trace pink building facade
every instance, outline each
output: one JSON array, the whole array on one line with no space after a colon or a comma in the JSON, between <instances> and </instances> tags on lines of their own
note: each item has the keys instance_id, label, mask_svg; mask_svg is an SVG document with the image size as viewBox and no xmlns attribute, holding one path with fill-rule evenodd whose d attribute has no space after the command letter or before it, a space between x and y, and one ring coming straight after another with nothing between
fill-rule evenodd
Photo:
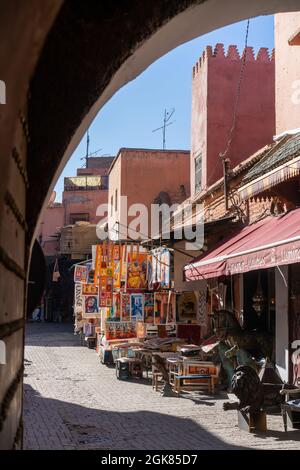
<instances>
[{"instance_id":1,"label":"pink building facade","mask_svg":"<svg viewBox=\"0 0 300 470\"><path fill-rule=\"evenodd\" d=\"M49 203L45 210L43 218L39 228L38 235L38 239L44 253L45 257L51 257L57 255L59 250L59 233L61 228L64 224L64 208L62 204L55 202L56 193L53 192Z\"/></svg>"},{"instance_id":2,"label":"pink building facade","mask_svg":"<svg viewBox=\"0 0 300 470\"><path fill-rule=\"evenodd\" d=\"M220 156L226 149L232 125L239 81L241 72L242 58L239 53L236 46L230 46L225 54L223 44L217 44L214 50L208 45L193 69L192 88L191 152L191 192L192 196L201 192L222 177L223 173L222 162ZM257 150L272 141L275 131L275 66L274 55L265 48L260 49L255 57L252 47L248 47L246 51L246 61L241 85L234 130L230 150L227 156L230 162L231 169Z\"/></svg>"},{"instance_id":3,"label":"pink building facade","mask_svg":"<svg viewBox=\"0 0 300 470\"><path fill-rule=\"evenodd\" d=\"M295 12L291 13L284 13L275 15L275 37L276 59L275 71L276 75L276 134L280 134L288 130L296 129L300 127L300 55L299 47L300 43L300 12Z\"/></svg>"},{"instance_id":4,"label":"pink building facade","mask_svg":"<svg viewBox=\"0 0 300 470\"><path fill-rule=\"evenodd\" d=\"M109 193L108 200L110 205L109 222L111 233L115 238L123 239L127 238L126 228L135 217L138 206L133 210L134 214L128 214L128 209L135 204L143 204L148 210L148 223L140 228L141 238L151 237L151 205L155 203L171 205L176 203L181 204L190 194L190 152L182 150L165 150L135 149L121 148L111 167L109 175ZM126 208L121 201L121 196L126 196Z\"/></svg>"},{"instance_id":5,"label":"pink building facade","mask_svg":"<svg viewBox=\"0 0 300 470\"><path fill-rule=\"evenodd\" d=\"M62 196L62 203L55 203L55 193L53 194L43 217L38 234L38 238L43 250L45 256L50 257L56 256L59 252L59 235L61 227L68 225L72 225L79 221L86 221L92 224L99 222L100 218L96 216L97 209L100 204L106 204L108 199L108 171L114 159L113 157L95 157L87 159L87 167L78 169L75 177L66 177L64 183L64 190Z\"/></svg>"}]
</instances>

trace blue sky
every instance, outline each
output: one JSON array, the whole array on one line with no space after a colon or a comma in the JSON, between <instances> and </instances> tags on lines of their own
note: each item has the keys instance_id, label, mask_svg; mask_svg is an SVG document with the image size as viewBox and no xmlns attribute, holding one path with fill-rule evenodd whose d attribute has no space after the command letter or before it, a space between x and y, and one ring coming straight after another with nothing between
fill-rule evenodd
<instances>
[{"instance_id":1,"label":"blue sky","mask_svg":"<svg viewBox=\"0 0 300 470\"><path fill-rule=\"evenodd\" d=\"M231 44L236 44L241 52L245 43L246 22L244 21L220 29L189 42L175 49L158 60L138 77L118 91L100 111L91 125L89 130L90 140L90 152L101 149L97 155L116 155L120 147L155 148L162 148L162 135L160 131L153 133L152 130L162 125L164 109L176 108L173 117L174 123L167 128L166 141L166 149L190 149L191 85L192 68L206 45L214 45L218 43L224 43L225 47ZM248 45L254 47L255 52L261 47L274 48L274 21L273 16L263 16L251 20L249 30ZM64 177L76 175L76 168L84 166L84 160L79 160L86 153L86 135L71 157L60 177L55 188L57 192L57 201L61 200Z\"/></svg>"}]
</instances>

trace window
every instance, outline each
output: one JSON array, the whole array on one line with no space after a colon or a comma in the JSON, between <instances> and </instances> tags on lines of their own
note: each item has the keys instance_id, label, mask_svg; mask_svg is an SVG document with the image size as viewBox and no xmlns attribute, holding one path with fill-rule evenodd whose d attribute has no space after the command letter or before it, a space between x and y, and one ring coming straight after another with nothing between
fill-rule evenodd
<instances>
[{"instance_id":1,"label":"window","mask_svg":"<svg viewBox=\"0 0 300 470\"><path fill-rule=\"evenodd\" d=\"M115 211L117 211L118 207L118 200L117 199L118 195L118 191L116 188L115 193Z\"/></svg>"},{"instance_id":2,"label":"window","mask_svg":"<svg viewBox=\"0 0 300 470\"><path fill-rule=\"evenodd\" d=\"M202 184L202 154L200 154L196 156L195 161L195 193L199 192L201 190Z\"/></svg>"}]
</instances>

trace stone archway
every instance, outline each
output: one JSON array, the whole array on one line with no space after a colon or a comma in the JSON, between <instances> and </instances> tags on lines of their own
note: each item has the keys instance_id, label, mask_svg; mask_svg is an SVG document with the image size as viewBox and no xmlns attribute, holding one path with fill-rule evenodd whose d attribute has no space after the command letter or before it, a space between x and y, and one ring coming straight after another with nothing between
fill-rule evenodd
<instances>
[{"instance_id":1,"label":"stone archway","mask_svg":"<svg viewBox=\"0 0 300 470\"><path fill-rule=\"evenodd\" d=\"M22 378L25 288L29 255L39 214L60 172L83 135L89 124L107 100L122 86L139 74L156 59L180 44L219 27L253 16L300 9L297 0L272 0L245 2L238 0L157 0L146 2L132 0L123 2L68 0L31 0L27 2L4 0L1 4L0 33L0 79L6 83L6 105L0 105L0 139L1 157L0 214L2 223L0 230L0 339L6 343L7 366L0 365L0 448L20 447L22 431Z\"/></svg>"}]
</instances>

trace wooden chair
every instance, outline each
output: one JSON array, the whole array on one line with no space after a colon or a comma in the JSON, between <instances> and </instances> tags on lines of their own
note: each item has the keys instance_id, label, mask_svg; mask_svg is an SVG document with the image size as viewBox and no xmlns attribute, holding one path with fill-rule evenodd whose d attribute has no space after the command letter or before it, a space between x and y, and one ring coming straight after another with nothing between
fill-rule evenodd
<instances>
[{"instance_id":1,"label":"wooden chair","mask_svg":"<svg viewBox=\"0 0 300 470\"><path fill-rule=\"evenodd\" d=\"M285 395L285 403L281 405L281 410L283 419L284 427L285 432L287 432L287 428L290 427L294 429L300 429L300 388L296 387L291 389L282 389L279 394Z\"/></svg>"}]
</instances>

